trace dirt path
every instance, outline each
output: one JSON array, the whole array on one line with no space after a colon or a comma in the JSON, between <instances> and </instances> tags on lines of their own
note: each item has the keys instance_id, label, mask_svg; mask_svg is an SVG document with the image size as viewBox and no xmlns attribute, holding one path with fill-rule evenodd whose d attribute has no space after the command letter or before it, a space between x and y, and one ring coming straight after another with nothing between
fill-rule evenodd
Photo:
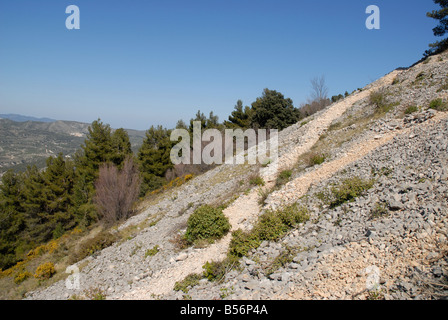
<instances>
[{"instance_id":1,"label":"dirt path","mask_svg":"<svg viewBox=\"0 0 448 320\"><path fill-rule=\"evenodd\" d=\"M231 240L231 232L229 232L225 237L213 244L203 249L197 249L190 253L186 258L176 262L175 264L168 268L161 270L151 277L146 287L131 292L124 295L123 299L131 299L135 300L142 299L149 299L155 296L168 293L172 290L176 282L182 280L188 275L192 273L200 273L203 271L202 266L207 262L223 260L226 256L227 251ZM232 227L231 231L242 229L246 229L247 221L253 222L257 219L260 208L258 201L258 188L252 190L249 194L240 197L227 208L224 210L224 214L227 216Z\"/></svg>"},{"instance_id":2,"label":"dirt path","mask_svg":"<svg viewBox=\"0 0 448 320\"><path fill-rule=\"evenodd\" d=\"M279 158L276 162L270 165L277 165L277 172L273 172L272 170L266 170L262 171L265 181L275 181L277 173L290 168L295 165L299 157L310 150L313 145L318 141L320 137L328 128L333 121L338 118L355 103L369 96L373 92L385 85L390 84L401 71L395 70L372 84L370 88L348 97L339 103L337 103L317 118L306 124L308 134L304 137L305 141L300 145L296 147L293 151L286 154Z\"/></svg>"},{"instance_id":3,"label":"dirt path","mask_svg":"<svg viewBox=\"0 0 448 320\"><path fill-rule=\"evenodd\" d=\"M157 272L151 277L146 279L146 285L125 294L119 299L150 299L170 292L177 281L181 281L188 275L192 273L199 273L203 271L202 266L208 261L218 261L225 258L231 238L231 232L219 241L203 249L197 249L185 256L185 253L167 268ZM285 169L289 168L297 162L298 157L309 150L318 140L322 133L324 133L332 122L339 117L356 102L367 97L370 93L387 84L391 83L400 71L394 71L373 83L371 88L348 97L339 103L335 104L317 118L307 124L307 133L304 143L298 146L291 152L285 154L267 167L261 170L261 175L267 183L264 187L267 191L272 187L278 173ZM224 210L224 214L228 217L233 231L240 228L244 230L248 224L255 222L261 209L258 203L259 197L259 188L253 188L248 195L241 196L230 206ZM355 154L350 157L348 155L342 159L337 159L342 163L333 163L323 171L316 172L316 176L322 179L336 170L345 161L353 160L359 150L353 150ZM305 192L313 180L303 184L303 181L297 181L297 185L293 186L294 190L300 188L301 192ZM375 142L376 146L389 141L385 138ZM272 170L273 166L277 170Z\"/></svg>"},{"instance_id":4,"label":"dirt path","mask_svg":"<svg viewBox=\"0 0 448 320\"><path fill-rule=\"evenodd\" d=\"M384 282L383 289L385 293L389 294L389 287L412 267L416 267L422 270L429 267L428 252L434 252L441 253L441 257L445 256L448 248L445 244L441 244L438 233L429 234L424 228L416 235L407 237L397 236L392 234L382 239L381 245L367 241L349 243L345 248L327 256L321 263L313 279L320 284L304 290L300 287L291 287L289 292L283 292L271 298L282 300L290 299L295 300L324 299L360 299L365 300L369 298L369 294L366 289L366 282L372 267L375 267ZM438 113L433 118L421 124L387 134L380 139L367 141L362 147L356 146L343 157L335 160L305 176L299 178L290 185L290 193L293 187L298 196L300 192L305 192L306 187L318 179L325 179L334 170L338 170L349 163L355 161L372 150L386 143L398 135L406 135L416 127L423 129L433 125L440 121L448 121L448 113ZM389 245L400 243L406 248L401 251L389 250ZM349 290L356 291L356 295L346 295ZM329 271L333 276L324 275L323 270ZM443 223L439 221L438 225L443 227ZM423 277L421 281L425 284ZM289 201L294 201L295 197Z\"/></svg>"},{"instance_id":5,"label":"dirt path","mask_svg":"<svg viewBox=\"0 0 448 320\"><path fill-rule=\"evenodd\" d=\"M323 180L330 178L333 174L347 166L349 164L362 158L372 151L392 140L396 136L400 134L405 134L410 131L413 127L403 129L390 132L378 138L378 137L368 140L361 144L357 144L347 151L345 155L327 163L325 163L320 167L312 171L289 182L280 190L271 194L269 200L275 203L281 203L281 205L287 205L295 202L306 193L312 184L315 184ZM435 117L419 125L423 127L431 125L438 121L448 118L446 113L438 113Z\"/></svg>"}]
</instances>

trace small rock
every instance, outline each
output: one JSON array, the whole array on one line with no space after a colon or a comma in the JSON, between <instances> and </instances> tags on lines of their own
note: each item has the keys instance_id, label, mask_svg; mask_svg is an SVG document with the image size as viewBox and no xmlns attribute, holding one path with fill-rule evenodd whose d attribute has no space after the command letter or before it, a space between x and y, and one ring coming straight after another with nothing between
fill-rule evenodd
<instances>
[{"instance_id":1,"label":"small rock","mask_svg":"<svg viewBox=\"0 0 448 320\"><path fill-rule=\"evenodd\" d=\"M187 259L188 258L188 254L186 253L182 253L178 256L177 256L175 260L178 261L183 261Z\"/></svg>"},{"instance_id":2,"label":"small rock","mask_svg":"<svg viewBox=\"0 0 448 320\"><path fill-rule=\"evenodd\" d=\"M258 281L251 280L251 281L245 283L244 288L248 290L254 290L259 287L258 285Z\"/></svg>"},{"instance_id":3,"label":"small rock","mask_svg":"<svg viewBox=\"0 0 448 320\"><path fill-rule=\"evenodd\" d=\"M435 267L433 267L432 272L433 275L437 277L441 277L443 275L443 271L441 267L437 266Z\"/></svg>"},{"instance_id":4,"label":"small rock","mask_svg":"<svg viewBox=\"0 0 448 320\"><path fill-rule=\"evenodd\" d=\"M280 281L281 279L281 274L277 273L272 273L274 274L269 275L269 279L274 280Z\"/></svg>"},{"instance_id":5,"label":"small rock","mask_svg":"<svg viewBox=\"0 0 448 320\"><path fill-rule=\"evenodd\" d=\"M246 274L243 274L239 276L238 277L237 279L243 282L248 282L252 279L251 278L248 274L244 273Z\"/></svg>"}]
</instances>

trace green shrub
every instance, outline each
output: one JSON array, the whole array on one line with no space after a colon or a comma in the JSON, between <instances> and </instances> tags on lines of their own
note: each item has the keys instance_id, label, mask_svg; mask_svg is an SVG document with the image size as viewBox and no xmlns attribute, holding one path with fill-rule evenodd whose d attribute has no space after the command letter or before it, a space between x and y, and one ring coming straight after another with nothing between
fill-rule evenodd
<instances>
[{"instance_id":1,"label":"green shrub","mask_svg":"<svg viewBox=\"0 0 448 320\"><path fill-rule=\"evenodd\" d=\"M232 233L232 238L229 247L229 255L236 257L242 257L247 255L250 250L258 248L261 242L256 232L246 232L239 229Z\"/></svg>"},{"instance_id":2,"label":"green shrub","mask_svg":"<svg viewBox=\"0 0 448 320\"><path fill-rule=\"evenodd\" d=\"M315 197L319 200L325 204L330 204L332 200L331 194L332 193L327 190L322 190L324 191L320 191L315 194Z\"/></svg>"},{"instance_id":3,"label":"green shrub","mask_svg":"<svg viewBox=\"0 0 448 320\"><path fill-rule=\"evenodd\" d=\"M197 274L191 273L193 274L190 274L181 281L176 282L174 287L173 290L177 291L181 291L185 293L188 293L189 289L190 288L195 286L199 284L199 280L203 279L202 278L201 274Z\"/></svg>"},{"instance_id":4,"label":"green shrub","mask_svg":"<svg viewBox=\"0 0 448 320\"><path fill-rule=\"evenodd\" d=\"M319 165L323 163L325 161L326 157L325 155L321 154L313 154L310 160L311 165Z\"/></svg>"},{"instance_id":5,"label":"green shrub","mask_svg":"<svg viewBox=\"0 0 448 320\"><path fill-rule=\"evenodd\" d=\"M387 204L382 202L377 202L373 208L371 210L370 214L370 218L373 219L384 217L384 216L388 215L389 211L388 212Z\"/></svg>"},{"instance_id":6,"label":"green shrub","mask_svg":"<svg viewBox=\"0 0 448 320\"><path fill-rule=\"evenodd\" d=\"M374 180L364 180L358 177L349 178L344 180L338 185L331 188L332 200L330 203L330 207L335 207L340 205L346 202L351 201L364 193L364 192L372 187L374 183Z\"/></svg>"},{"instance_id":7,"label":"green shrub","mask_svg":"<svg viewBox=\"0 0 448 320\"><path fill-rule=\"evenodd\" d=\"M370 104L374 105L377 109L381 109L386 103L385 94L381 91L372 91L369 96L369 100Z\"/></svg>"},{"instance_id":8,"label":"green shrub","mask_svg":"<svg viewBox=\"0 0 448 320\"><path fill-rule=\"evenodd\" d=\"M294 204L283 209L275 211L269 211L262 215L259 220L257 224L254 228L260 241L266 240L267 241L275 241L279 239L285 235L287 231L288 231L297 224L305 221L309 219L306 208L301 207L299 208L297 204Z\"/></svg>"},{"instance_id":9,"label":"green shrub","mask_svg":"<svg viewBox=\"0 0 448 320\"><path fill-rule=\"evenodd\" d=\"M435 99L430 102L429 108L439 111L447 111L448 109L448 104L444 102L441 98L437 98L439 99Z\"/></svg>"},{"instance_id":10,"label":"green shrub","mask_svg":"<svg viewBox=\"0 0 448 320\"><path fill-rule=\"evenodd\" d=\"M91 300L106 300L106 292L99 288L91 288L87 290L82 291L86 299Z\"/></svg>"},{"instance_id":11,"label":"green shrub","mask_svg":"<svg viewBox=\"0 0 448 320\"><path fill-rule=\"evenodd\" d=\"M288 231L288 227L284 224L279 214L275 211L268 211L260 217L258 222L255 228L256 234L257 232L258 237L261 241L265 240L269 241L273 241L277 240L283 236Z\"/></svg>"},{"instance_id":12,"label":"green shrub","mask_svg":"<svg viewBox=\"0 0 448 320\"><path fill-rule=\"evenodd\" d=\"M250 232L246 232L239 230L233 232L229 250L229 254L238 257L245 256L252 249L258 248L262 241L276 241L282 237L292 228L299 223L305 222L309 219L308 210L295 204L276 211L268 211L260 217L257 223Z\"/></svg>"},{"instance_id":13,"label":"green shrub","mask_svg":"<svg viewBox=\"0 0 448 320\"><path fill-rule=\"evenodd\" d=\"M264 179L259 176L251 178L249 182L251 185L260 186L264 186L265 184L265 183Z\"/></svg>"},{"instance_id":14,"label":"green shrub","mask_svg":"<svg viewBox=\"0 0 448 320\"><path fill-rule=\"evenodd\" d=\"M410 106L405 110L405 114L411 114L418 111L418 107L414 105L411 106Z\"/></svg>"},{"instance_id":15,"label":"green shrub","mask_svg":"<svg viewBox=\"0 0 448 320\"><path fill-rule=\"evenodd\" d=\"M227 273L233 269L238 264L238 259L233 256L228 256L225 260L216 262L218 261L207 262L203 267L204 271L202 276L210 281L222 281Z\"/></svg>"},{"instance_id":16,"label":"green shrub","mask_svg":"<svg viewBox=\"0 0 448 320\"><path fill-rule=\"evenodd\" d=\"M259 205L263 206L264 205L266 200L271 193L272 191L272 189L264 189L262 188L258 190L258 194L259 198L258 201Z\"/></svg>"},{"instance_id":17,"label":"green shrub","mask_svg":"<svg viewBox=\"0 0 448 320\"><path fill-rule=\"evenodd\" d=\"M282 210L278 211L277 213L281 220L283 224L287 226L288 228L292 228L296 225L300 223L302 223L308 220L309 216L307 208L298 205L298 204L295 204L288 206Z\"/></svg>"},{"instance_id":18,"label":"green shrub","mask_svg":"<svg viewBox=\"0 0 448 320\"><path fill-rule=\"evenodd\" d=\"M147 258L149 256L153 256L159 252L159 246L157 245L152 248L153 249L148 249L145 253L145 258Z\"/></svg>"},{"instance_id":19,"label":"green shrub","mask_svg":"<svg viewBox=\"0 0 448 320\"><path fill-rule=\"evenodd\" d=\"M222 209L214 208L208 205L204 205L195 210L193 214L189 218L187 222L187 230L185 236L186 240L191 244L199 240L207 240L211 242L222 237L229 231L231 226L227 217L223 214Z\"/></svg>"},{"instance_id":20,"label":"green shrub","mask_svg":"<svg viewBox=\"0 0 448 320\"><path fill-rule=\"evenodd\" d=\"M375 113L378 114L386 113L393 109L393 107L394 107L400 104L400 102L397 102L387 103L386 99L387 95L385 91L380 90L378 91L372 92L369 97L369 103L375 106Z\"/></svg>"},{"instance_id":21,"label":"green shrub","mask_svg":"<svg viewBox=\"0 0 448 320\"><path fill-rule=\"evenodd\" d=\"M292 171L290 170L285 170L281 172L277 178L276 183L278 185L282 185L286 183L290 178L292 174Z\"/></svg>"}]
</instances>

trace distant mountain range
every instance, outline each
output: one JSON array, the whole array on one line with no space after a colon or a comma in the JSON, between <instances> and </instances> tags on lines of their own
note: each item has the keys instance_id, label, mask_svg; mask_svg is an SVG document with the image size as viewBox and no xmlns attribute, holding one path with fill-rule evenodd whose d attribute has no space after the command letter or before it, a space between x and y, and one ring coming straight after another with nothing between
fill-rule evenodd
<instances>
[{"instance_id":1,"label":"distant mountain range","mask_svg":"<svg viewBox=\"0 0 448 320\"><path fill-rule=\"evenodd\" d=\"M20 171L26 169L27 166L35 164L40 168L44 168L46 164L46 160L51 154L55 156L61 152L68 157L72 156L82 145L87 135L90 124L72 121L67 121L55 120L47 118L38 118L12 114L8 115L0 115L0 176L9 169L14 169ZM126 129L135 153L142 144L145 136L145 131L138 130Z\"/></svg>"},{"instance_id":2,"label":"distant mountain range","mask_svg":"<svg viewBox=\"0 0 448 320\"><path fill-rule=\"evenodd\" d=\"M34 121L39 122L53 122L57 121L57 120L49 118L38 118L30 116L26 116L17 114L0 114L0 118L4 119L8 119L13 121L20 122Z\"/></svg>"}]
</instances>

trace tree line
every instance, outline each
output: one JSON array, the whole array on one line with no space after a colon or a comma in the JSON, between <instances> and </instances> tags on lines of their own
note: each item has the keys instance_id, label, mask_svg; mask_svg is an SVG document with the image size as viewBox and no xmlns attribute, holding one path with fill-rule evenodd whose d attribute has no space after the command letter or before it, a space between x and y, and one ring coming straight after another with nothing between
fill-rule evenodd
<instances>
[{"instance_id":1,"label":"tree line","mask_svg":"<svg viewBox=\"0 0 448 320\"><path fill-rule=\"evenodd\" d=\"M56 239L76 227L86 228L99 222L109 226L130 216L136 200L163 186L173 179L189 174L198 175L210 169L213 165L172 165L169 152L176 142L170 140L171 130L160 126L151 126L147 131L141 147L135 155L132 151L128 133L123 129L112 130L110 126L98 119L89 126L87 137L81 147L72 158L61 155L48 157L45 169L40 170L35 166L30 166L23 172L8 171L3 175L0 187L0 268L5 269L20 261L31 249L52 239ZM265 89L260 97L249 106L244 106L242 101L238 100L227 120L221 123L216 115L212 112L207 116L199 110L187 125L182 119L178 121L176 127L188 130L192 133L194 121L200 121L202 129L217 129L223 132L227 128L250 128L283 129L299 121L313 111L294 107L293 101L277 91ZM325 101L320 108L330 101L325 97Z\"/></svg>"}]
</instances>

